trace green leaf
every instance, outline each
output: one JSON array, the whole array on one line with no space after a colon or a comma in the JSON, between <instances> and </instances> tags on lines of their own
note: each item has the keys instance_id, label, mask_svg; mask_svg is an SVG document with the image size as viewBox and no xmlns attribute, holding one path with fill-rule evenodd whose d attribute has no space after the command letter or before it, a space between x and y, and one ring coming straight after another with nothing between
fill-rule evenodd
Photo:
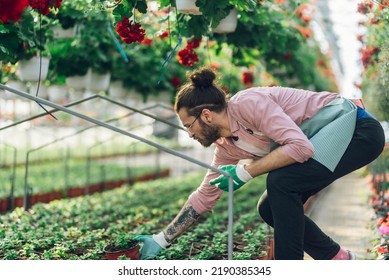
<instances>
[{"instance_id":1,"label":"green leaf","mask_svg":"<svg viewBox=\"0 0 389 280\"><path fill-rule=\"evenodd\" d=\"M147 3L142 1L137 1L136 4L135 8L141 13L146 14L147 12Z\"/></svg>"}]
</instances>

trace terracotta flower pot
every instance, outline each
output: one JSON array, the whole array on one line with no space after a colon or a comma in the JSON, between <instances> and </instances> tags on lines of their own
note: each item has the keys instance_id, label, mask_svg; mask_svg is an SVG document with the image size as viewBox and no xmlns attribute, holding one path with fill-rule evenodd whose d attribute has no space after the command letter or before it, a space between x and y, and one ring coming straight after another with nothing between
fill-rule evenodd
<instances>
[{"instance_id":1,"label":"terracotta flower pot","mask_svg":"<svg viewBox=\"0 0 389 280\"><path fill-rule=\"evenodd\" d=\"M114 245L108 244L103 248L104 253L105 253L108 260L118 260L120 256L124 255L132 260L139 260L140 258L139 243L139 241L133 240L128 244L128 248L122 249L124 248L118 249L113 246Z\"/></svg>"},{"instance_id":2,"label":"terracotta flower pot","mask_svg":"<svg viewBox=\"0 0 389 280\"><path fill-rule=\"evenodd\" d=\"M8 209L8 198L3 198L1 199L0 200L0 213L3 212L7 211Z\"/></svg>"}]
</instances>

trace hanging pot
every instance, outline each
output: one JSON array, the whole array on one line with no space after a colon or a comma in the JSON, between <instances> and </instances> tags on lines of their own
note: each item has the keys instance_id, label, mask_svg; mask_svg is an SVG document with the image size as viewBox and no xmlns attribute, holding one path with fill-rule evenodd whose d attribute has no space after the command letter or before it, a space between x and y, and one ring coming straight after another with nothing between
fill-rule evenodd
<instances>
[{"instance_id":1,"label":"hanging pot","mask_svg":"<svg viewBox=\"0 0 389 280\"><path fill-rule=\"evenodd\" d=\"M66 86L73 89L78 90L82 90L86 89L89 84L90 77L89 72L86 74L81 76L81 75L72 76L66 77Z\"/></svg>"},{"instance_id":2,"label":"hanging pot","mask_svg":"<svg viewBox=\"0 0 389 280\"><path fill-rule=\"evenodd\" d=\"M25 92L27 91L27 87L25 83L21 81L15 80L9 80L6 84L6 86L20 91ZM5 93L3 99L14 99L14 97L18 96L18 95L12 92L5 90Z\"/></svg>"},{"instance_id":3,"label":"hanging pot","mask_svg":"<svg viewBox=\"0 0 389 280\"><path fill-rule=\"evenodd\" d=\"M34 82L36 83L31 83L29 93L32 95L36 96L36 95L41 98L46 99L48 98L48 89L46 85L41 82L40 81L39 87L39 91L38 88L38 82ZM38 89L38 94L37 92Z\"/></svg>"},{"instance_id":4,"label":"hanging pot","mask_svg":"<svg viewBox=\"0 0 389 280\"><path fill-rule=\"evenodd\" d=\"M42 61L40 57L35 56L28 60L22 60L18 62L18 72L20 76L20 78L24 81L38 81L40 72L41 70L41 75L40 79L45 80L47 76L48 72L49 65L50 59L49 57L42 57ZM40 62L41 60L42 64L40 66Z\"/></svg>"},{"instance_id":5,"label":"hanging pot","mask_svg":"<svg viewBox=\"0 0 389 280\"><path fill-rule=\"evenodd\" d=\"M196 0L176 0L176 4L177 10L179 13L185 14L202 15L202 12L200 12L199 7L195 5Z\"/></svg>"},{"instance_id":6,"label":"hanging pot","mask_svg":"<svg viewBox=\"0 0 389 280\"><path fill-rule=\"evenodd\" d=\"M105 74L101 74L91 71L90 76L89 84L88 86L88 90L95 92L105 91L108 89L110 82L110 72L109 72Z\"/></svg>"},{"instance_id":7,"label":"hanging pot","mask_svg":"<svg viewBox=\"0 0 389 280\"><path fill-rule=\"evenodd\" d=\"M126 98L126 93L127 92L125 87L123 87L123 82L121 81L114 81L110 83L109 88L109 98L116 99Z\"/></svg>"},{"instance_id":8,"label":"hanging pot","mask_svg":"<svg viewBox=\"0 0 389 280\"><path fill-rule=\"evenodd\" d=\"M231 33L235 31L237 26L237 11L234 7L230 12L225 18L220 21L219 25L215 28L212 30L216 33Z\"/></svg>"},{"instance_id":9,"label":"hanging pot","mask_svg":"<svg viewBox=\"0 0 389 280\"><path fill-rule=\"evenodd\" d=\"M53 38L56 39L70 39L75 37L76 31L76 26L65 29L60 26L55 26L51 28L51 29L53 33Z\"/></svg>"},{"instance_id":10,"label":"hanging pot","mask_svg":"<svg viewBox=\"0 0 389 280\"><path fill-rule=\"evenodd\" d=\"M67 98L67 90L66 86L60 85L52 85L48 87L48 94L49 100L55 103L64 104Z\"/></svg>"}]
</instances>

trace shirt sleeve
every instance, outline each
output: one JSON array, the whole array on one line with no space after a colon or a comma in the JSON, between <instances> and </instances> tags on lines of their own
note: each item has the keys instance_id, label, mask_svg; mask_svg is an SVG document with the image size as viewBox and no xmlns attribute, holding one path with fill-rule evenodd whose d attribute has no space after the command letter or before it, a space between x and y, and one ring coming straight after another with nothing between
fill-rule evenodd
<instances>
[{"instance_id":1,"label":"shirt sleeve","mask_svg":"<svg viewBox=\"0 0 389 280\"><path fill-rule=\"evenodd\" d=\"M248 123L252 123L255 127L255 128L263 133L272 140L280 145L283 151L289 156L298 162L304 162L313 156L314 152L314 147L307 137L298 126L284 111L281 106L276 103L270 96L265 94L260 98L249 98L246 100L240 100L237 104L241 115Z\"/></svg>"},{"instance_id":2,"label":"shirt sleeve","mask_svg":"<svg viewBox=\"0 0 389 280\"><path fill-rule=\"evenodd\" d=\"M189 196L189 200L194 210L200 215L207 212L211 211L218 201L224 191L209 183L212 179L216 178L221 175L221 174L209 169L208 170L200 186ZM215 149L214 157L211 165L217 168L218 166L223 165L232 164L236 164L240 161L235 158L230 157L227 150L224 150L223 145L217 145ZM228 141L224 139L223 141Z\"/></svg>"}]
</instances>

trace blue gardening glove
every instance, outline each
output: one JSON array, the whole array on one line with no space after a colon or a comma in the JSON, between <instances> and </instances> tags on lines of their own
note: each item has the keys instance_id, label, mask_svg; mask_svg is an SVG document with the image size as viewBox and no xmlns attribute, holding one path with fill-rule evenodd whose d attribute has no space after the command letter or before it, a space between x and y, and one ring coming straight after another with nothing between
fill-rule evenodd
<instances>
[{"instance_id":1,"label":"blue gardening glove","mask_svg":"<svg viewBox=\"0 0 389 280\"><path fill-rule=\"evenodd\" d=\"M140 235L135 237L134 239L144 243L141 249L141 260L152 259L156 257L160 252L168 246L170 245L165 239L163 232L160 232L162 233L151 235Z\"/></svg>"},{"instance_id":2,"label":"blue gardening glove","mask_svg":"<svg viewBox=\"0 0 389 280\"><path fill-rule=\"evenodd\" d=\"M241 187L247 182L251 179L253 178L245 169L243 165L226 165L222 166L219 166L218 168L229 173L232 177L233 181L233 190L235 191ZM210 181L210 185L215 185L220 189L224 191L229 191L229 179L227 176L221 175L220 176Z\"/></svg>"}]
</instances>

